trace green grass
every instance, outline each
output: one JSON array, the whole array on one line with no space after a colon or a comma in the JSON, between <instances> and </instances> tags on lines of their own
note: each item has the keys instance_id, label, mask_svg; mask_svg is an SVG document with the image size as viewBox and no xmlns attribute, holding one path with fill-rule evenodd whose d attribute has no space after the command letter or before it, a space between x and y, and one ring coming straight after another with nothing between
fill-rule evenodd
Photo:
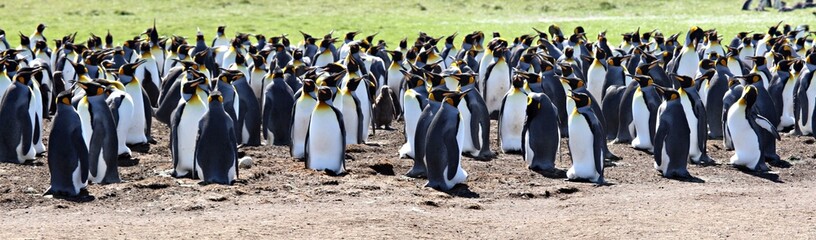
<instances>
[{"instance_id":1,"label":"green grass","mask_svg":"<svg viewBox=\"0 0 816 240\"><path fill-rule=\"evenodd\" d=\"M634 31L638 26L643 30L659 29L667 35L687 31L690 26L697 25L705 29L717 28L727 43L736 32L749 30L763 32L771 25L783 20L792 25L807 24L816 19L812 14L815 9L799 10L787 13L740 11L741 1L721 0L688 0L684 1L664 0L595 0L513 1L509 2L477 0L425 1L406 0L402 1L349 1L345 0L327 1L305 0L290 1L224 0L174 1L156 0L124 1L120 0L95 1L5 0L0 5L3 16L0 20L0 28L5 29L11 44L16 46L20 39L13 34L20 31L29 36L39 22L46 23L49 27L44 34L51 39L78 31L78 39L86 39L90 32L103 36L110 29L117 43L136 35L152 25L153 18L157 19L159 34L194 37L196 27L200 27L210 41L217 25L227 25L228 35L238 32L260 33L269 36L287 33L295 43L302 39L298 29L316 36L321 36L334 29L338 38L348 31L360 30L365 35L380 32L378 39L383 38L394 48L398 40L404 37L415 38L419 30L437 36L482 30L488 33L498 31L506 38L532 32L531 26L544 30L551 24L559 24L567 34L577 25L583 26L593 41L598 32L608 30L611 41L616 44L620 41L620 33Z\"/></svg>"}]
</instances>

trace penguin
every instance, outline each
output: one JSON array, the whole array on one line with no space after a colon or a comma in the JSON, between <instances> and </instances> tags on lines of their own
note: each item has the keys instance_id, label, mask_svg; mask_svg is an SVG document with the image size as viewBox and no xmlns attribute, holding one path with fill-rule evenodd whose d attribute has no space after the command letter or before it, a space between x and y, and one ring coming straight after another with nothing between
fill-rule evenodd
<instances>
[{"instance_id":1,"label":"penguin","mask_svg":"<svg viewBox=\"0 0 816 240\"><path fill-rule=\"evenodd\" d=\"M706 147L707 135L706 110L695 88L694 80L690 77L683 75L674 75L674 79L679 84L678 88L678 92L680 96L680 101L684 109L684 111L690 131L690 140L689 157L692 162L698 164L707 164L712 161L707 154Z\"/></svg>"},{"instance_id":2,"label":"penguin","mask_svg":"<svg viewBox=\"0 0 816 240\"><path fill-rule=\"evenodd\" d=\"M695 77L698 71L700 58L697 52L698 45L702 40L704 33L702 29L697 26L693 26L687 33L685 45L681 50L674 60L674 67L671 72L681 75L691 77Z\"/></svg>"},{"instance_id":3,"label":"penguin","mask_svg":"<svg viewBox=\"0 0 816 240\"><path fill-rule=\"evenodd\" d=\"M591 100L589 104L595 116L603 116L603 112L601 109L594 96L593 97L586 88L583 81L577 78L561 77L562 82L568 85L569 89L568 90L574 92L586 94ZM609 147L605 144L602 145L604 155L603 159L618 160L621 158L612 153L608 148ZM566 100L566 109L570 109L570 111L576 108L575 102L571 97ZM598 133L603 133L607 130L604 128L606 124L604 118L597 118L601 125L601 130L603 130Z\"/></svg>"},{"instance_id":4,"label":"penguin","mask_svg":"<svg viewBox=\"0 0 816 240\"><path fill-rule=\"evenodd\" d=\"M324 38L321 42L317 51L312 57L312 66L318 67L322 67L334 62L334 56L330 48L336 40L331 38ZM358 52L359 50L359 45L352 44L351 48L357 47Z\"/></svg>"},{"instance_id":5,"label":"penguin","mask_svg":"<svg viewBox=\"0 0 816 240\"><path fill-rule=\"evenodd\" d=\"M776 64L774 76L768 89L773 101L777 114L769 117L779 118L779 123L776 127L778 131L784 131L792 129L795 123L794 110L794 91L796 80L791 70L791 66L795 63L789 60L782 60Z\"/></svg>"},{"instance_id":6,"label":"penguin","mask_svg":"<svg viewBox=\"0 0 816 240\"><path fill-rule=\"evenodd\" d=\"M101 79L97 79L94 81L105 87L107 95L106 102L114 118L116 126L117 141L118 150L117 154L122 157L131 157L131 150L126 144L128 132L132 124L134 109L134 104L131 96L124 91L125 87L120 82Z\"/></svg>"},{"instance_id":7,"label":"penguin","mask_svg":"<svg viewBox=\"0 0 816 240\"><path fill-rule=\"evenodd\" d=\"M575 106L571 111L569 118L569 139L568 143L572 165L567 172L567 179L573 181L589 181L598 184L604 184L604 151L603 146L606 144L602 126L598 118L592 109L592 101L590 95L572 91L569 97L575 102Z\"/></svg>"},{"instance_id":8,"label":"penguin","mask_svg":"<svg viewBox=\"0 0 816 240\"><path fill-rule=\"evenodd\" d=\"M521 152L523 147L522 134L524 123L526 104L529 95L522 89L524 84L523 78L517 75L512 79L512 87L504 96L499 114L498 123L498 136L502 151L506 153Z\"/></svg>"},{"instance_id":9,"label":"penguin","mask_svg":"<svg viewBox=\"0 0 816 240\"><path fill-rule=\"evenodd\" d=\"M141 65L147 63L143 59L134 63L128 63L121 66L118 71L118 81L124 85L124 90L131 98L133 106L133 112L126 138L126 144L134 145L145 144L149 143L151 138L150 132L152 125L153 109L150 104L149 99L144 91L140 79L134 76ZM173 104L177 105L178 101Z\"/></svg>"},{"instance_id":10,"label":"penguin","mask_svg":"<svg viewBox=\"0 0 816 240\"><path fill-rule=\"evenodd\" d=\"M602 101L605 97L609 88L609 87L613 86L617 87L629 85L630 81L627 81L626 72L623 66L624 61L626 61L631 57L627 55L628 56L615 56L607 58L607 67L605 79L600 90L601 94L596 96L593 92L590 92L592 96L601 100Z\"/></svg>"},{"instance_id":11,"label":"penguin","mask_svg":"<svg viewBox=\"0 0 816 240\"><path fill-rule=\"evenodd\" d=\"M653 140L655 133L658 109L661 104L660 95L655 91L655 87L651 78L643 75L637 75L633 77L638 84L632 98L631 105L632 124L636 135L630 144L636 149L653 152L654 148Z\"/></svg>"},{"instance_id":12,"label":"penguin","mask_svg":"<svg viewBox=\"0 0 816 240\"><path fill-rule=\"evenodd\" d=\"M672 89L663 88L658 86L657 91L661 93L664 102L660 104L657 115L657 121L654 132L654 168L666 178L687 178L691 177L687 169L687 164L689 157L690 138L687 137L691 131L685 115L690 114L685 112L685 107L681 104L680 93Z\"/></svg>"},{"instance_id":13,"label":"penguin","mask_svg":"<svg viewBox=\"0 0 816 240\"><path fill-rule=\"evenodd\" d=\"M42 23L38 24L34 33L29 36L30 42L30 48L34 49L35 48L34 43L35 45L38 41L42 41L47 42L47 40L43 34L44 31L47 27L47 25L46 25Z\"/></svg>"},{"instance_id":14,"label":"penguin","mask_svg":"<svg viewBox=\"0 0 816 240\"><path fill-rule=\"evenodd\" d=\"M263 60L262 56L258 55L250 55L253 60L253 65L249 69L250 74L246 76L250 86L253 91L253 95L256 99L257 102L262 102L263 95L263 91L267 84L265 81L266 79L266 75L269 70Z\"/></svg>"},{"instance_id":15,"label":"penguin","mask_svg":"<svg viewBox=\"0 0 816 240\"><path fill-rule=\"evenodd\" d=\"M753 171L768 171L769 169L764 161L771 160L766 158L768 154L767 151L776 151L774 142L780 139L779 135L775 128L768 119L758 114L753 107L757 100L758 92L756 86L748 85L744 90L738 101L728 109L728 117L726 123L728 131L734 135L732 138L735 153L730 159L730 164L740 167L744 167Z\"/></svg>"},{"instance_id":16,"label":"penguin","mask_svg":"<svg viewBox=\"0 0 816 240\"><path fill-rule=\"evenodd\" d=\"M295 102L293 90L285 82L282 77L274 77L271 82L264 88L263 115L263 134L267 140L267 142L277 146L286 146L291 144L291 127L289 123ZM276 69L277 73L281 69ZM274 74L278 75L279 73Z\"/></svg>"},{"instance_id":17,"label":"penguin","mask_svg":"<svg viewBox=\"0 0 816 240\"><path fill-rule=\"evenodd\" d=\"M416 178L425 177L427 176L427 166L426 155L428 151L427 144L431 123L444 104L440 101L444 98L444 94L451 92L440 87L440 88L433 88L426 98L425 106L417 121L415 134L414 137L414 165L405 176Z\"/></svg>"},{"instance_id":18,"label":"penguin","mask_svg":"<svg viewBox=\"0 0 816 240\"><path fill-rule=\"evenodd\" d=\"M356 93L357 88L364 79L363 78L355 77L356 78L349 79L343 87L338 91L333 100L333 106L342 113L344 128L346 132L345 139L345 144L360 144L364 143L363 135L367 126L364 124L362 104Z\"/></svg>"},{"instance_id":19,"label":"penguin","mask_svg":"<svg viewBox=\"0 0 816 240\"><path fill-rule=\"evenodd\" d=\"M72 96L71 91L63 91L57 97L57 112L52 122L51 131L49 137L51 140L48 151L48 166L50 174L50 187L44 195L69 196L77 196L86 189L89 171L88 149L82 135L81 122L78 113L73 107L71 103Z\"/></svg>"},{"instance_id":20,"label":"penguin","mask_svg":"<svg viewBox=\"0 0 816 240\"><path fill-rule=\"evenodd\" d=\"M208 106L207 111L202 117L199 123L195 149L195 170L197 174L194 178L200 178L203 183L213 183L227 185L233 184L238 177L238 152L237 147L238 143L233 122L226 112L224 106L224 101L218 90L212 91L208 99Z\"/></svg>"},{"instance_id":21,"label":"penguin","mask_svg":"<svg viewBox=\"0 0 816 240\"><path fill-rule=\"evenodd\" d=\"M228 46L229 44L229 39L225 34L225 28L227 27L222 25L217 27L216 35L212 41L211 45L209 45L213 48L214 48L222 46ZM203 36L202 39L203 41Z\"/></svg>"},{"instance_id":22,"label":"penguin","mask_svg":"<svg viewBox=\"0 0 816 240\"><path fill-rule=\"evenodd\" d=\"M605 65L606 53L603 51L596 51L592 62L589 66L587 73L587 87L590 92L595 96L602 96L604 91L604 84L607 74L607 65Z\"/></svg>"},{"instance_id":23,"label":"penguin","mask_svg":"<svg viewBox=\"0 0 816 240\"><path fill-rule=\"evenodd\" d=\"M726 57L720 56L716 61L715 67L716 73L701 88L706 88L707 96L704 105L706 109L706 113L708 128L708 138L721 138L723 133L722 124L723 100L725 93L729 90L728 85L728 79L734 76L729 70L727 65L728 61Z\"/></svg>"},{"instance_id":24,"label":"penguin","mask_svg":"<svg viewBox=\"0 0 816 240\"><path fill-rule=\"evenodd\" d=\"M558 122L553 120L558 118L557 109L548 96L542 93L530 93L528 96L528 101L526 105L525 114L526 115L522 131L523 157L526 162L528 169L535 171L551 171L555 170L555 162L560 150L560 128Z\"/></svg>"},{"instance_id":25,"label":"penguin","mask_svg":"<svg viewBox=\"0 0 816 240\"><path fill-rule=\"evenodd\" d=\"M230 80L231 84L234 88L238 98L236 101L239 101L238 118L236 131L240 137L238 140L240 145L247 146L261 146L261 140L260 136L262 124L262 110L244 74L240 71L227 70L223 72Z\"/></svg>"},{"instance_id":26,"label":"penguin","mask_svg":"<svg viewBox=\"0 0 816 240\"><path fill-rule=\"evenodd\" d=\"M121 181L118 171L118 138L116 128L116 123L112 113L106 102L107 96L105 88L101 85L95 82L78 82L78 86L85 92L85 96L78 102L76 108L82 123L83 138L89 150L89 163L90 175L89 180L98 184L104 184L117 183Z\"/></svg>"},{"instance_id":27,"label":"penguin","mask_svg":"<svg viewBox=\"0 0 816 240\"><path fill-rule=\"evenodd\" d=\"M230 77L226 74L226 70L222 70L218 77L213 82L212 80L210 88L213 91L218 91L222 99L223 107L224 109L233 121L234 126L235 130L240 128L239 124L240 105L240 101L237 90L232 84L232 81L237 78ZM243 137L240 135L236 135L236 138ZM231 70L237 72L242 72L239 70ZM236 134L240 133L236 131Z\"/></svg>"},{"instance_id":28,"label":"penguin","mask_svg":"<svg viewBox=\"0 0 816 240\"><path fill-rule=\"evenodd\" d=\"M802 135L813 135L814 131L813 118L816 106L816 82L814 82L814 75L816 75L816 64L816 54L811 53L806 59L809 70L800 75L798 82L798 87L796 93L796 101L795 114L797 115L796 124Z\"/></svg>"},{"instance_id":29,"label":"penguin","mask_svg":"<svg viewBox=\"0 0 816 240\"><path fill-rule=\"evenodd\" d=\"M379 90L379 93L376 98L373 105L373 123L375 128L380 128L388 130L392 130L391 125L392 121L396 119L399 114L396 107L393 97L395 94L388 85L382 85Z\"/></svg>"},{"instance_id":30,"label":"penguin","mask_svg":"<svg viewBox=\"0 0 816 240\"><path fill-rule=\"evenodd\" d=\"M483 82L480 83L480 90L483 90L482 94L488 108L491 119L497 119L501 106L501 100L504 94L511 89L511 70L508 64L505 60L505 56L506 48L498 48L491 52L493 60L488 66L484 74Z\"/></svg>"},{"instance_id":31,"label":"penguin","mask_svg":"<svg viewBox=\"0 0 816 240\"><path fill-rule=\"evenodd\" d=\"M308 133L309 120L314 109L317 104L316 95L316 86L314 81L310 79L304 79L302 88L296 93L296 99L293 106L290 123L291 127L291 134L290 155L296 159L305 159L306 137Z\"/></svg>"},{"instance_id":32,"label":"penguin","mask_svg":"<svg viewBox=\"0 0 816 240\"><path fill-rule=\"evenodd\" d=\"M318 101L311 115L308 126L308 131L305 142L306 148L306 160L305 164L306 168L321 171L325 171L330 175L339 175L345 173L346 132L342 113L328 102L332 97L332 91L326 86L316 89Z\"/></svg>"},{"instance_id":33,"label":"penguin","mask_svg":"<svg viewBox=\"0 0 816 240\"><path fill-rule=\"evenodd\" d=\"M33 102L33 94L28 86L30 80L32 76L37 69L30 69L23 71L22 69L13 76L14 81L5 89L5 93L0 101L0 118L6 119L5 123L0 126L0 155L0 162L6 162L22 164L28 161L36 159L35 150L32 144L32 137L35 130L33 124L29 109Z\"/></svg>"},{"instance_id":34,"label":"penguin","mask_svg":"<svg viewBox=\"0 0 816 240\"><path fill-rule=\"evenodd\" d=\"M155 58L150 52L151 46L147 43L142 43L140 48L141 52L140 60L145 62L138 66L133 76L141 81L142 85L152 107L158 107L158 99L160 92L159 88L162 80L158 68L158 64Z\"/></svg>"},{"instance_id":35,"label":"penguin","mask_svg":"<svg viewBox=\"0 0 816 240\"><path fill-rule=\"evenodd\" d=\"M467 181L468 173L461 167L461 161L462 143L464 136L464 124L461 123L461 118L457 107L462 99L468 92L445 92L440 108L434 116L428 128L425 144L427 150L429 146L433 146L433 151L427 151L425 154L425 163L427 170L428 183L424 186L443 191L447 191L451 189L456 185Z\"/></svg>"},{"instance_id":36,"label":"penguin","mask_svg":"<svg viewBox=\"0 0 816 240\"><path fill-rule=\"evenodd\" d=\"M190 178L195 177L194 172L195 153L197 141L195 140L199 131L199 123L201 119L208 110L208 104L205 104L201 96L206 94L209 89L205 79L202 77L193 80L189 80L183 84L182 91L182 99L172 114L170 143L173 162L173 169L172 176L177 178L186 177Z\"/></svg>"},{"instance_id":37,"label":"penguin","mask_svg":"<svg viewBox=\"0 0 816 240\"><path fill-rule=\"evenodd\" d=\"M469 91L459 105L459 110L462 117L462 121L465 125L463 145L463 155L479 160L488 160L496 156L495 152L490 150L490 123L489 114L485 102L475 84L475 75L471 73L457 74L453 77L457 79L459 91Z\"/></svg>"},{"instance_id":38,"label":"penguin","mask_svg":"<svg viewBox=\"0 0 816 240\"><path fill-rule=\"evenodd\" d=\"M421 174L424 174L424 165L421 160L417 160L416 151L418 137L417 133L419 124L429 99L427 94L422 94L416 90L421 89L426 90L424 80L421 76L412 74L404 70L401 71L405 74L405 83L404 92L401 97L402 101L402 106L404 121L404 133L406 142L401 147L398 152L400 158L408 157L414 159L414 169L418 168L418 165L421 165ZM416 171L412 171L406 176L413 177L418 177L420 173Z\"/></svg>"}]
</instances>

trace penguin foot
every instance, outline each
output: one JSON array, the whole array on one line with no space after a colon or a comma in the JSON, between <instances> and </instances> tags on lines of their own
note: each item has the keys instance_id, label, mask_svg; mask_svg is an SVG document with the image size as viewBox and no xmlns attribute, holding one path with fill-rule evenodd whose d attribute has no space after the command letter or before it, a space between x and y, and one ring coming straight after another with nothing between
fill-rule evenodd
<instances>
[{"instance_id":1,"label":"penguin foot","mask_svg":"<svg viewBox=\"0 0 816 240\"><path fill-rule=\"evenodd\" d=\"M628 139L614 138L616 139L612 140L612 143L617 144L627 144L631 143L631 139L627 140Z\"/></svg>"},{"instance_id":2,"label":"penguin foot","mask_svg":"<svg viewBox=\"0 0 816 240\"><path fill-rule=\"evenodd\" d=\"M716 161L715 161L708 156L707 155L703 155L697 160L693 160L692 158L691 163L693 164L701 166L713 166L717 165Z\"/></svg>"},{"instance_id":3,"label":"penguin foot","mask_svg":"<svg viewBox=\"0 0 816 240\"><path fill-rule=\"evenodd\" d=\"M770 158L766 158L766 161L769 165L780 168L789 168L793 165L790 162L783 160L777 158L777 159Z\"/></svg>"},{"instance_id":4,"label":"penguin foot","mask_svg":"<svg viewBox=\"0 0 816 240\"><path fill-rule=\"evenodd\" d=\"M604 155L604 157L606 160L610 160L614 161L621 160L622 158L610 152L606 152Z\"/></svg>"},{"instance_id":5,"label":"penguin foot","mask_svg":"<svg viewBox=\"0 0 816 240\"><path fill-rule=\"evenodd\" d=\"M347 172L342 170L340 172L336 172L332 170L327 169L323 171L327 174L327 175L335 177L343 176L347 175Z\"/></svg>"},{"instance_id":6,"label":"penguin foot","mask_svg":"<svg viewBox=\"0 0 816 240\"><path fill-rule=\"evenodd\" d=\"M344 154L344 159L353 160L354 160L354 157L352 155L348 154Z\"/></svg>"},{"instance_id":7,"label":"penguin foot","mask_svg":"<svg viewBox=\"0 0 816 240\"><path fill-rule=\"evenodd\" d=\"M552 167L551 168L547 168L538 166L530 166L529 169L543 176L548 178L559 179L567 178L566 171Z\"/></svg>"},{"instance_id":8,"label":"penguin foot","mask_svg":"<svg viewBox=\"0 0 816 240\"><path fill-rule=\"evenodd\" d=\"M605 168L610 167L614 167L618 165L614 162L609 160L604 160L604 166Z\"/></svg>"},{"instance_id":9,"label":"penguin foot","mask_svg":"<svg viewBox=\"0 0 816 240\"><path fill-rule=\"evenodd\" d=\"M424 169L421 169L414 167L409 172L405 174L405 176L413 178L424 178L426 177L426 173Z\"/></svg>"}]
</instances>

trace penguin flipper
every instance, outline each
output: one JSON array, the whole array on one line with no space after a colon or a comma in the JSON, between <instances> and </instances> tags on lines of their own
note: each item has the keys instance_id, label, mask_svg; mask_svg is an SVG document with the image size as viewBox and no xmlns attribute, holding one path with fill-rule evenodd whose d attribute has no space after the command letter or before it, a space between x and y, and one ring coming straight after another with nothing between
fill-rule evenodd
<instances>
[{"instance_id":1,"label":"penguin flipper","mask_svg":"<svg viewBox=\"0 0 816 240\"><path fill-rule=\"evenodd\" d=\"M89 177L89 160L88 149L83 138L81 128L77 127L72 134L72 140L74 144L74 151L76 151L79 162L81 173L81 182L86 183Z\"/></svg>"},{"instance_id":2,"label":"penguin flipper","mask_svg":"<svg viewBox=\"0 0 816 240\"><path fill-rule=\"evenodd\" d=\"M805 113L809 112L810 102L815 99L807 99L807 90L810 84L808 80L808 75L812 77L813 75L813 71L807 73L803 79L807 79L803 81L800 81L801 83L798 90L799 90L798 97L798 101L793 101L799 104L799 111L796 111L801 119L802 125L807 125L810 117L812 117Z\"/></svg>"},{"instance_id":3,"label":"penguin flipper","mask_svg":"<svg viewBox=\"0 0 816 240\"><path fill-rule=\"evenodd\" d=\"M603 178L604 168L604 152L606 148L605 144L606 144L604 137L603 129L600 122L595 114L591 111L585 111L581 113L589 125L591 132L593 135L593 150L595 159L594 160L596 170L600 176L600 178Z\"/></svg>"},{"instance_id":4,"label":"penguin flipper","mask_svg":"<svg viewBox=\"0 0 816 240\"><path fill-rule=\"evenodd\" d=\"M270 137L267 133L272 130L272 117L273 113L272 108L274 101L273 97L271 95L271 88L266 89L268 90L264 90L264 101L262 113L262 129L261 133L263 137L269 141ZM292 121L295 118L291 117ZM272 86L274 85L269 85ZM294 112L294 107L293 110Z\"/></svg>"},{"instance_id":5,"label":"penguin flipper","mask_svg":"<svg viewBox=\"0 0 816 240\"><path fill-rule=\"evenodd\" d=\"M368 127L363 124L363 117L362 108L360 105L360 101L358 97L354 94L352 93L351 95L354 101L356 108L355 113L356 111L357 117L357 133L355 133L357 136L357 141L359 141L353 144L359 144L364 143L363 138L364 131L363 127Z\"/></svg>"},{"instance_id":6,"label":"penguin flipper","mask_svg":"<svg viewBox=\"0 0 816 240\"><path fill-rule=\"evenodd\" d=\"M780 136L778 132L768 119L760 115L756 114L754 114L754 120L759 127L760 127L770 134L775 138L778 140L781 140Z\"/></svg>"},{"instance_id":7,"label":"penguin flipper","mask_svg":"<svg viewBox=\"0 0 816 240\"><path fill-rule=\"evenodd\" d=\"M447 176L447 180L450 181L454 179L459 168L461 154L460 156L461 151L458 146L456 136L459 126L461 123L457 118L455 126L449 126L454 128L452 128L452 134L446 134L445 138L445 145L450 145L450 147L444 147L445 155L448 161Z\"/></svg>"},{"instance_id":8,"label":"penguin flipper","mask_svg":"<svg viewBox=\"0 0 816 240\"><path fill-rule=\"evenodd\" d=\"M505 94L502 100L497 121L498 130L497 128L498 134L497 136L500 143L502 139L502 120L505 106L508 95L509 97L509 92L508 94Z\"/></svg>"},{"instance_id":9,"label":"penguin flipper","mask_svg":"<svg viewBox=\"0 0 816 240\"><path fill-rule=\"evenodd\" d=\"M174 169L178 166L179 156L178 150L179 152L178 143L179 145L178 129L181 119L186 103L181 103L175 110L171 119L171 127L170 144ZM175 169L174 172L175 175Z\"/></svg>"},{"instance_id":10,"label":"penguin flipper","mask_svg":"<svg viewBox=\"0 0 816 240\"><path fill-rule=\"evenodd\" d=\"M472 105L471 101L475 101L470 99L466 96L464 100L467 106L471 113L470 123L468 124L470 129L470 136L464 136L466 137L470 137L473 144L477 149L481 150L483 147L480 143L481 143L479 134L479 130L481 126L481 119L473 116L473 109L476 109ZM471 93L466 94L470 95Z\"/></svg>"},{"instance_id":11,"label":"penguin flipper","mask_svg":"<svg viewBox=\"0 0 816 240\"><path fill-rule=\"evenodd\" d=\"M153 109L151 105L146 92L142 91L143 106L144 110L145 126L144 132L146 137L148 141L148 143L155 143L155 142L152 137L151 131L152 127L152 120L154 113Z\"/></svg>"},{"instance_id":12,"label":"penguin flipper","mask_svg":"<svg viewBox=\"0 0 816 240\"><path fill-rule=\"evenodd\" d=\"M339 152L339 158L341 162L341 169L336 173L344 172L346 163L345 162L345 158L346 142L345 137L347 133L345 128L344 121L342 114L339 110L332 106L331 105L332 110L333 110L338 121L339 127L341 134L340 140L342 144L342 151ZM361 118L359 122L362 122Z\"/></svg>"},{"instance_id":13,"label":"penguin flipper","mask_svg":"<svg viewBox=\"0 0 816 240\"><path fill-rule=\"evenodd\" d=\"M690 131L697 131L698 147L703 155L703 157L706 157L706 145L708 133L706 110L701 100L698 95L695 95L695 99L692 99L692 103L694 104L693 108L698 120L696 129L690 129Z\"/></svg>"},{"instance_id":14,"label":"penguin flipper","mask_svg":"<svg viewBox=\"0 0 816 240\"><path fill-rule=\"evenodd\" d=\"M654 134L653 142L654 150L654 154L653 154L656 166L661 166L663 161L662 157L662 153L665 143L665 139L667 135L667 130L669 123L665 119L661 119L659 126L656 130Z\"/></svg>"}]
</instances>

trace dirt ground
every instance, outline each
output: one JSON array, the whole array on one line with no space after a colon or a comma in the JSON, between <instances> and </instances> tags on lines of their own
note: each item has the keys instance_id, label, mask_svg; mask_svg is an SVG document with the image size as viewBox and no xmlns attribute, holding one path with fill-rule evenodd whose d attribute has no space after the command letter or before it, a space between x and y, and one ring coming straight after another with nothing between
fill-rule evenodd
<instances>
[{"instance_id":1,"label":"dirt ground","mask_svg":"<svg viewBox=\"0 0 816 240\"><path fill-rule=\"evenodd\" d=\"M813 137L783 137L778 152L790 165L771 167L773 172L762 174L745 173L728 165L727 160L733 152L723 151L721 140L709 140L709 154L720 164L712 166L689 166L689 170L699 181L681 181L662 178L654 169L652 156L623 145L610 144L612 151L623 158L607 167L606 176L609 186L567 182L560 176L547 176L527 170L520 155L501 155L491 161L476 161L465 157L462 165L470 174L467 184L446 193L423 187L425 180L403 177L413 162L409 159L397 159L397 150L403 142L401 131L378 131L370 140L373 144L349 146L348 175L335 177L304 169L304 164L289 158L288 148L265 146L240 149L256 161L252 169L241 169L239 182L233 186L199 185L196 180L171 178L166 173L172 166L169 155L167 126L154 122L153 133L159 144L134 148L134 159L120 161L121 184L88 186L92 199L55 199L42 196L50 181L45 156L28 165L0 164L0 239L33 238L228 238L279 237L283 239L302 238L412 238L429 239L632 238L677 237L712 238L757 238L799 239L816 237L816 203L816 152ZM565 170L571 165L564 141L557 167ZM401 122L393 126L401 129Z\"/></svg>"}]
</instances>

